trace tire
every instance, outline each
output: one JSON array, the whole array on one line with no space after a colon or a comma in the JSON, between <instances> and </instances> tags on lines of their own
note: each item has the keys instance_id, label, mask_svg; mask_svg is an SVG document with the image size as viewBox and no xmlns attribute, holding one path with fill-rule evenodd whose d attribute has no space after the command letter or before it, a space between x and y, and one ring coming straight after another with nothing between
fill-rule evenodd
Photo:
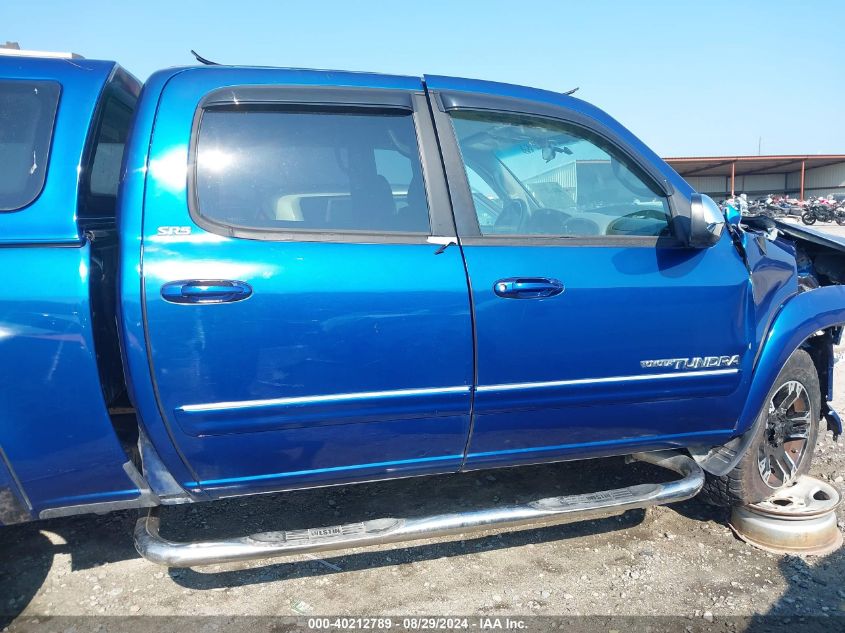
<instances>
[{"instance_id":1,"label":"tire","mask_svg":"<svg viewBox=\"0 0 845 633\"><path fill-rule=\"evenodd\" d=\"M708 474L700 498L713 505L724 506L744 505L761 501L807 472L811 465L819 430L821 402L818 374L809 353L799 349L791 355L779 374L760 412L755 436L744 455L734 469L725 476L719 477ZM792 403L784 409L781 408L790 398Z\"/></svg>"},{"instance_id":2,"label":"tire","mask_svg":"<svg viewBox=\"0 0 845 633\"><path fill-rule=\"evenodd\" d=\"M802 222L806 225L811 225L815 224L816 220L815 214L811 212L806 212L801 215Z\"/></svg>"},{"instance_id":3,"label":"tire","mask_svg":"<svg viewBox=\"0 0 845 633\"><path fill-rule=\"evenodd\" d=\"M841 226L845 225L845 213L837 213L835 217L835 220L837 224Z\"/></svg>"}]
</instances>

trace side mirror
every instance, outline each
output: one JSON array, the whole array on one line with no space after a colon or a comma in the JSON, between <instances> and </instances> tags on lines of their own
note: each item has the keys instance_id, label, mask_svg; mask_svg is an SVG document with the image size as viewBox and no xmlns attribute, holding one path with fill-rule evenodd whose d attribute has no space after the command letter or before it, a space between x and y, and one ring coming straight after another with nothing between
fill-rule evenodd
<instances>
[{"instance_id":1,"label":"side mirror","mask_svg":"<svg viewBox=\"0 0 845 633\"><path fill-rule=\"evenodd\" d=\"M725 227L725 218L719 206L708 196L701 194L693 194L691 201L690 218L690 225L688 241L688 246L692 248L708 248L718 242Z\"/></svg>"}]
</instances>

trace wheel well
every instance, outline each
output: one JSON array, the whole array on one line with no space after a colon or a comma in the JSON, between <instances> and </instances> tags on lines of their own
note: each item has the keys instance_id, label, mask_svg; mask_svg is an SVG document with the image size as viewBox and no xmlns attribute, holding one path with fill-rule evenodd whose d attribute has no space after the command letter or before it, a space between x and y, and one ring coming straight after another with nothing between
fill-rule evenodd
<instances>
[{"instance_id":1,"label":"wheel well","mask_svg":"<svg viewBox=\"0 0 845 633\"><path fill-rule=\"evenodd\" d=\"M801 347L807 351L812 359L819 377L822 407L821 415L827 420L828 429L836 436L842 433L842 427L837 415L828 404L833 399L833 369L835 358L833 347L840 343L843 326L834 326L818 332L804 342Z\"/></svg>"},{"instance_id":2,"label":"wheel well","mask_svg":"<svg viewBox=\"0 0 845 633\"><path fill-rule=\"evenodd\" d=\"M836 412L831 408L829 403L833 396L833 366L835 358L833 347L839 344L843 330L843 325L836 325L816 332L798 347L809 353L819 378L821 409L820 416L826 420L828 430L832 432L835 439L843 433L842 422ZM718 476L724 476L735 466L749 445L757 427L753 425L741 435L734 437L723 445L714 447L689 447L690 452L702 468L709 473Z\"/></svg>"}]
</instances>

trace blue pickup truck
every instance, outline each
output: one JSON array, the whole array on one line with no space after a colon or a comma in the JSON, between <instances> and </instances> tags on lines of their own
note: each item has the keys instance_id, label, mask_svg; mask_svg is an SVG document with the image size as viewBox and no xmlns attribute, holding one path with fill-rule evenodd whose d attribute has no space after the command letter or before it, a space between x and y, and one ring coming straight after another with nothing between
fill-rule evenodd
<instances>
[{"instance_id":1,"label":"blue pickup truck","mask_svg":"<svg viewBox=\"0 0 845 633\"><path fill-rule=\"evenodd\" d=\"M808 470L819 432L843 430L831 401L833 352L845 319L845 245L804 228L720 211L608 114L574 97L520 86L440 76L411 77L345 72L207 65L159 71L143 85L112 61L0 56L0 523L140 507L135 539L139 552L154 562L179 566L326 550L492 528L558 522L682 500L698 494L725 506L759 501ZM622 455L676 472L674 479L437 516L388 518L210 541L171 542L160 535L157 507L316 486Z\"/></svg>"}]
</instances>

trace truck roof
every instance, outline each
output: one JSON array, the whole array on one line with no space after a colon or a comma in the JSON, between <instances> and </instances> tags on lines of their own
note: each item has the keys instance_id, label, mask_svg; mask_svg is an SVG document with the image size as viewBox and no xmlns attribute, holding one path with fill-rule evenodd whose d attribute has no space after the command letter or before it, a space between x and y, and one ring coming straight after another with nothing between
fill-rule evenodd
<instances>
[{"instance_id":1,"label":"truck roof","mask_svg":"<svg viewBox=\"0 0 845 633\"><path fill-rule=\"evenodd\" d=\"M565 97L562 93L515 84L450 76L432 75L418 76L361 71L242 65L214 65L173 66L157 71L149 78L167 79L183 72L208 72L231 71L272 75L277 82L294 84L302 82L312 85L335 86L357 86L377 88L417 89L422 81L430 84L436 82L441 89L473 91L499 95L535 99L542 95L553 98ZM20 63L30 77L33 71L51 76L79 71L87 72L96 69L100 70L111 69L116 65L115 61L87 59L73 53L32 51L4 48L0 47L0 77L9 77L7 72Z\"/></svg>"},{"instance_id":2,"label":"truck roof","mask_svg":"<svg viewBox=\"0 0 845 633\"><path fill-rule=\"evenodd\" d=\"M0 79L50 79L59 81L70 80L94 74L99 77L98 81L102 82L102 76L108 77L117 65L116 62L59 56L45 57L39 57L27 55L8 55L9 49L2 49L0 56Z\"/></svg>"},{"instance_id":3,"label":"truck roof","mask_svg":"<svg viewBox=\"0 0 845 633\"><path fill-rule=\"evenodd\" d=\"M562 97L563 93L539 89L521 85L459 77L425 74L421 76L360 71L290 67L209 64L201 65L174 66L157 71L154 75L175 75L186 71L197 72L233 71L255 73L272 73L280 83L296 83L307 76L311 84L329 86L358 86L383 87L387 85L394 87L413 87L423 81L428 82L435 80L439 83L449 83L449 89L494 93L506 95L515 91L522 92L529 92L536 97L536 93L544 93L551 96Z\"/></svg>"}]
</instances>

